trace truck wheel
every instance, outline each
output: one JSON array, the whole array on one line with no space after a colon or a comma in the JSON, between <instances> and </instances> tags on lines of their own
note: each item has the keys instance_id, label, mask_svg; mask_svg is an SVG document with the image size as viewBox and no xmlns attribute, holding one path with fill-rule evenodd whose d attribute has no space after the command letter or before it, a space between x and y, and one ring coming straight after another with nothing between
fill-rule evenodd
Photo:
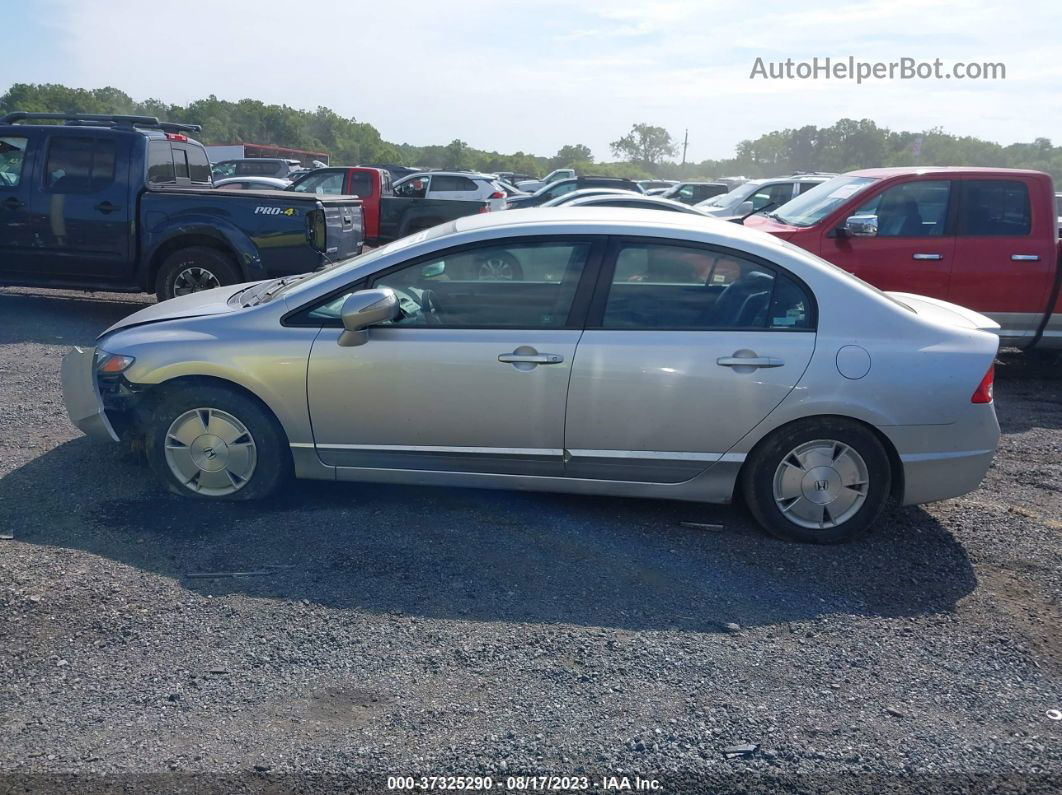
<instances>
[{"instance_id":1,"label":"truck wheel","mask_svg":"<svg viewBox=\"0 0 1062 795\"><path fill-rule=\"evenodd\" d=\"M251 500L263 498L278 489L291 474L292 464L286 436L274 417L251 398L224 387L206 386L197 388L182 387L164 396L146 424L145 431L147 460L158 478L174 493L191 497L234 500Z\"/></svg>"},{"instance_id":2,"label":"truck wheel","mask_svg":"<svg viewBox=\"0 0 1062 795\"><path fill-rule=\"evenodd\" d=\"M475 271L477 280L494 281L519 281L523 279L522 267L513 255L507 252L492 252L477 259Z\"/></svg>"},{"instance_id":3,"label":"truck wheel","mask_svg":"<svg viewBox=\"0 0 1062 795\"><path fill-rule=\"evenodd\" d=\"M195 246L181 249L169 255L161 264L156 280L155 290L158 301L162 301L178 296L240 282L240 272L229 256L212 248Z\"/></svg>"},{"instance_id":4,"label":"truck wheel","mask_svg":"<svg viewBox=\"0 0 1062 795\"><path fill-rule=\"evenodd\" d=\"M886 505L891 485L891 468L885 448L872 432L858 423L839 418L810 418L781 428L759 445L746 463L742 485L748 507L761 526L772 534L784 539L815 543L837 543L851 540L869 529Z\"/></svg>"}]
</instances>

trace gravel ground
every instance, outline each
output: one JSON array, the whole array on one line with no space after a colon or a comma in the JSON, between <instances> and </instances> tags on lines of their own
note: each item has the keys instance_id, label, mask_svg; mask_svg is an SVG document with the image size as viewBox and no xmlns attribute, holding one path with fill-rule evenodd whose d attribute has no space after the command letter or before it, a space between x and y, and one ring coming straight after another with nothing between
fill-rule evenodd
<instances>
[{"instance_id":1,"label":"gravel ground","mask_svg":"<svg viewBox=\"0 0 1062 795\"><path fill-rule=\"evenodd\" d=\"M1062 724L1045 713L1062 707L1062 544L1062 382L1059 369L1008 355L997 372L997 405L1005 436L984 488L959 500L889 512L867 539L841 547L791 545L763 535L739 509L638 500L346 484L298 483L282 498L258 505L197 505L162 493L139 464L80 435L65 417L58 380L61 355L149 299L138 296L90 295L0 289L0 532L15 536L0 542L0 766L0 791L67 787L82 791L155 773L151 789L357 788L385 792L384 774L553 774L588 775L593 789L604 775L657 777L665 792L790 789L800 773L803 788L842 792L914 787L1051 791L1062 777ZM724 748L749 742L759 748L748 757L725 758ZM250 570L255 576L211 580L190 574ZM719 524L718 530L683 526L686 520Z\"/></svg>"}]
</instances>

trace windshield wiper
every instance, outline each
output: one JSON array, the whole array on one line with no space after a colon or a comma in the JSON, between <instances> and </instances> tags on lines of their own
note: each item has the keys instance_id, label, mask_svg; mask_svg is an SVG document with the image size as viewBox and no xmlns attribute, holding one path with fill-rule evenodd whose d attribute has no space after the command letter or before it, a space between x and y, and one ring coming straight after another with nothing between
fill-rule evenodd
<instances>
[{"instance_id":1,"label":"windshield wiper","mask_svg":"<svg viewBox=\"0 0 1062 795\"><path fill-rule=\"evenodd\" d=\"M259 304L276 294L277 292L297 277L285 277L261 284L254 288L250 288L255 291L248 301L243 304L245 308Z\"/></svg>"},{"instance_id":2,"label":"windshield wiper","mask_svg":"<svg viewBox=\"0 0 1062 795\"><path fill-rule=\"evenodd\" d=\"M752 210L738 220L738 223L743 224L745 220L752 216L752 215L764 212L766 209L777 206L777 202L770 202L757 209Z\"/></svg>"}]
</instances>

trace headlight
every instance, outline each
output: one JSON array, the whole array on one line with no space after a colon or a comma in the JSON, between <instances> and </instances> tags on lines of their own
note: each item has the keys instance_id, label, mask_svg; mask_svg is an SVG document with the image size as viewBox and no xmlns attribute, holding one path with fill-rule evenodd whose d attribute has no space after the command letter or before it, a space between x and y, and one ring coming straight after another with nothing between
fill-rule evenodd
<instances>
[{"instance_id":1,"label":"headlight","mask_svg":"<svg viewBox=\"0 0 1062 795\"><path fill-rule=\"evenodd\" d=\"M122 373L130 367L135 361L135 357L108 353L104 351L97 351L96 358L96 372L103 375L113 375Z\"/></svg>"}]
</instances>

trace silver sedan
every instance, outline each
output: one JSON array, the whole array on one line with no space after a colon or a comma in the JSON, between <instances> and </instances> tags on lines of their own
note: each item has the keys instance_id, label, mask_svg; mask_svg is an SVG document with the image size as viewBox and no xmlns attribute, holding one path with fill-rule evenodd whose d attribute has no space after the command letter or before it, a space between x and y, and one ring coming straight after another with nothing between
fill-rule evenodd
<instances>
[{"instance_id":1,"label":"silver sedan","mask_svg":"<svg viewBox=\"0 0 1062 795\"><path fill-rule=\"evenodd\" d=\"M74 350L63 362L64 394L70 416L87 434L110 440L141 437L158 479L177 494L206 499L253 499L279 489L289 477L530 490L727 503L742 498L765 529L781 537L816 542L845 541L870 527L890 499L906 505L953 497L977 488L992 459L999 433L992 400L992 367L998 344L992 320L947 302L905 294L885 294L807 252L767 235L726 222L678 213L612 208L542 208L472 216L424 231L314 274L195 293L141 310L104 331L94 349ZM522 280L479 280L477 263L497 253L520 262Z\"/></svg>"}]
</instances>

